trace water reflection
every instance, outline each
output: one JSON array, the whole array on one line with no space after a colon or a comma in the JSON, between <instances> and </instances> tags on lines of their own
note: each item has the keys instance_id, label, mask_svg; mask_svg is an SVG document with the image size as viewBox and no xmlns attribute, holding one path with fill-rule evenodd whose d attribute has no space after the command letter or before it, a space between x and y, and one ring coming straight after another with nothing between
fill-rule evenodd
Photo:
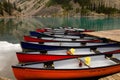
<instances>
[{"instance_id":1,"label":"water reflection","mask_svg":"<svg viewBox=\"0 0 120 80\"><path fill-rule=\"evenodd\" d=\"M65 27L67 26L81 28L90 29L98 31L103 30L118 29L120 24L119 22L120 18L109 18L99 17L101 18L95 17L86 17L76 18L66 17L62 18L58 17L50 18L32 17L28 17L30 18L12 18L0 19L0 41L6 41L14 43L17 43L22 40L23 35L28 35L30 30L35 30L36 28L45 27L61 27L59 26Z\"/></svg>"}]
</instances>

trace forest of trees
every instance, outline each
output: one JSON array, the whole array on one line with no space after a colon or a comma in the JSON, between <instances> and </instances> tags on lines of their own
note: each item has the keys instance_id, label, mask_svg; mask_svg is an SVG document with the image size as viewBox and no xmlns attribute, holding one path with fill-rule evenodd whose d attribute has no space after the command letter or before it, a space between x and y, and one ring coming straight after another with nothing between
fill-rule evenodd
<instances>
[{"instance_id":1,"label":"forest of trees","mask_svg":"<svg viewBox=\"0 0 120 80\"><path fill-rule=\"evenodd\" d=\"M19 8L17 8L15 3L13 3L13 4L8 1L10 0L3 0L1 1L0 2L0 15L4 16L4 12L5 12L9 15L12 15L13 10L16 10L20 12L22 10Z\"/></svg>"},{"instance_id":2,"label":"forest of trees","mask_svg":"<svg viewBox=\"0 0 120 80\"><path fill-rule=\"evenodd\" d=\"M47 4L48 7L54 5L61 5L61 6L64 10L69 11L73 9L72 5L70 3L71 1L75 3L78 3L79 4L81 8L77 8L76 11L76 13L80 12L82 16L83 15L86 14L88 10L89 11L95 11L97 13L103 13L108 15L116 13L120 13L120 10L117 9L113 7L107 7L103 4L101 2L96 5L96 3L92 2L96 0L50 0Z\"/></svg>"}]
</instances>

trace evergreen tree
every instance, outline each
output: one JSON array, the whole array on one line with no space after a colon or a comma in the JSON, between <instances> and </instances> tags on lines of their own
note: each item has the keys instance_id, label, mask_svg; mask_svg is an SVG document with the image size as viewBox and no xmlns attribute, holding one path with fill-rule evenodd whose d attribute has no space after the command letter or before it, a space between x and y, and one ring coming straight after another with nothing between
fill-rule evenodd
<instances>
[{"instance_id":1,"label":"evergreen tree","mask_svg":"<svg viewBox=\"0 0 120 80\"><path fill-rule=\"evenodd\" d=\"M16 3L14 1L13 6L13 7L16 11L17 10Z\"/></svg>"},{"instance_id":2,"label":"evergreen tree","mask_svg":"<svg viewBox=\"0 0 120 80\"><path fill-rule=\"evenodd\" d=\"M9 2L9 0L8 1L8 2L5 0L3 2L4 11L5 10L9 15L13 15L12 14L13 5Z\"/></svg>"},{"instance_id":3,"label":"evergreen tree","mask_svg":"<svg viewBox=\"0 0 120 80\"><path fill-rule=\"evenodd\" d=\"M0 14L3 15L5 15L3 13L3 9L2 2L0 2Z\"/></svg>"}]
</instances>

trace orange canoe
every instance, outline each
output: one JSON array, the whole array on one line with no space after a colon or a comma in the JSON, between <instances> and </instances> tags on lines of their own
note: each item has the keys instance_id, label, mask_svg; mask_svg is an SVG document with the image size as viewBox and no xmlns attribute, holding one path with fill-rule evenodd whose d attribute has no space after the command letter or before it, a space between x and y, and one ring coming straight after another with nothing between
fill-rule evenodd
<instances>
[{"instance_id":1,"label":"orange canoe","mask_svg":"<svg viewBox=\"0 0 120 80\"><path fill-rule=\"evenodd\" d=\"M61 60L58 61L42 62L27 63L16 65L17 66L12 66L13 71L15 76L17 79L18 80L31 80L48 79L72 79L85 78L98 77L108 75L115 73L120 72L120 54L114 54L114 57L107 57L110 59L105 58L104 55L94 56L90 56L91 60L91 61L89 65L85 62L85 58L84 57L82 58L76 58ZM82 64L80 67L80 63Z\"/></svg>"}]
</instances>

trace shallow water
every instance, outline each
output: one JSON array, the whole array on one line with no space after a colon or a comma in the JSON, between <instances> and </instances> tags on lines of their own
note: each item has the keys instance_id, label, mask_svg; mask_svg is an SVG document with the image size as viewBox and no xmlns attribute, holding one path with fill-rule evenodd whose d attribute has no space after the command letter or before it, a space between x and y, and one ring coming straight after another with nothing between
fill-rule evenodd
<instances>
[{"instance_id":1,"label":"shallow water","mask_svg":"<svg viewBox=\"0 0 120 80\"><path fill-rule=\"evenodd\" d=\"M15 78L12 71L11 65L17 64L18 62L16 55L17 50L18 51L21 51L21 48L19 44L15 44L9 43L5 41L0 41L0 76L8 78L12 80L15 80Z\"/></svg>"}]
</instances>

